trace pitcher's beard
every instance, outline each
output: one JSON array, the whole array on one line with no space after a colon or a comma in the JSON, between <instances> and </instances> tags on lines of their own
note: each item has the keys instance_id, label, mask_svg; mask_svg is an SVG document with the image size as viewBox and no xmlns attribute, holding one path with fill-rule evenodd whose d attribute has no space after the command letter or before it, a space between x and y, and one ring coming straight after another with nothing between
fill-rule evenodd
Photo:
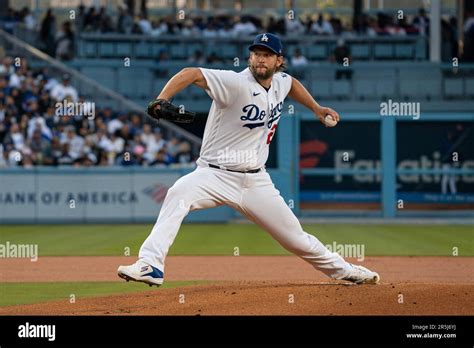
<instances>
[{"instance_id":1,"label":"pitcher's beard","mask_svg":"<svg viewBox=\"0 0 474 348\"><path fill-rule=\"evenodd\" d=\"M265 80L271 77L272 77L275 72L276 69L270 70L272 69L267 68L265 73L260 73L256 70L258 69L250 64L249 63L249 68L253 75L255 79L260 80Z\"/></svg>"}]
</instances>

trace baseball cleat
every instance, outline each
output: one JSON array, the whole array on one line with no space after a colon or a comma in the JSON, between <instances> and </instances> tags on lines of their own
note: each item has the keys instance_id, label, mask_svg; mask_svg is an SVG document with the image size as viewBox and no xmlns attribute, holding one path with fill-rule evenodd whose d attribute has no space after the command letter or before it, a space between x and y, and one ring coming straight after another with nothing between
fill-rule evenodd
<instances>
[{"instance_id":1,"label":"baseball cleat","mask_svg":"<svg viewBox=\"0 0 474 348\"><path fill-rule=\"evenodd\" d=\"M350 274L344 278L341 279L344 280L352 282L356 284L378 284L380 280L378 273L371 271L363 266L350 264L352 266L352 270Z\"/></svg>"},{"instance_id":2,"label":"baseball cleat","mask_svg":"<svg viewBox=\"0 0 474 348\"><path fill-rule=\"evenodd\" d=\"M119 266L117 272L118 276L126 280L127 282L131 280L139 282L143 282L151 286L155 285L160 286L163 282L164 277L162 272L158 269L140 260L129 266Z\"/></svg>"}]
</instances>

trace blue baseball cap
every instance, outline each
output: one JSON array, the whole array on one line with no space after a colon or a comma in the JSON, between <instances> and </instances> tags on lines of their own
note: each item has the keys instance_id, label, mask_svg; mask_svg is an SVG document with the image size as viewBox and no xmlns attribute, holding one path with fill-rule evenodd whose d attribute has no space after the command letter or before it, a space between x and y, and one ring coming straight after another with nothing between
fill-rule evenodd
<instances>
[{"instance_id":1,"label":"blue baseball cap","mask_svg":"<svg viewBox=\"0 0 474 348\"><path fill-rule=\"evenodd\" d=\"M269 49L273 52L278 55L282 55L282 51L283 47L281 41L278 36L275 35L270 33L264 33L256 36L251 46L249 46L249 50L252 51L256 47L264 47Z\"/></svg>"}]
</instances>

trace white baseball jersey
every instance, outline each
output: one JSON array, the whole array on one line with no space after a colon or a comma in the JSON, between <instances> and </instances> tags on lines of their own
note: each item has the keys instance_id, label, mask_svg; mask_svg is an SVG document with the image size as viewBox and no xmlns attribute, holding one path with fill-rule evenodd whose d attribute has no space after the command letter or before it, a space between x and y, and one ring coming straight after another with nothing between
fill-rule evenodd
<instances>
[{"instance_id":1,"label":"white baseball jersey","mask_svg":"<svg viewBox=\"0 0 474 348\"><path fill-rule=\"evenodd\" d=\"M206 125L198 164L203 162L218 165L228 169L243 171L263 167L267 161L269 150L269 145L276 129L283 110L283 103L291 88L292 80L290 75L280 72L274 74L270 89L268 91L257 82L248 68L239 73L232 71L200 68L207 82L208 87L206 91L213 100Z\"/></svg>"}]
</instances>

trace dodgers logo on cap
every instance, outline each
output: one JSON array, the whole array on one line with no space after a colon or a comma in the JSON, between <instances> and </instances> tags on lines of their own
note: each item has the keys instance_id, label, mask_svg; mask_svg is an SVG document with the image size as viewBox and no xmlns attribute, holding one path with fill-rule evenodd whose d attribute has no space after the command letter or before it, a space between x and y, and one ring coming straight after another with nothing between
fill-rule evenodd
<instances>
[{"instance_id":1,"label":"dodgers logo on cap","mask_svg":"<svg viewBox=\"0 0 474 348\"><path fill-rule=\"evenodd\" d=\"M263 47L267 48L273 52L278 55L282 55L283 49L283 47L281 41L278 36L275 35L270 33L264 33L256 36L251 46L248 47L251 52L254 48L259 47Z\"/></svg>"}]
</instances>

